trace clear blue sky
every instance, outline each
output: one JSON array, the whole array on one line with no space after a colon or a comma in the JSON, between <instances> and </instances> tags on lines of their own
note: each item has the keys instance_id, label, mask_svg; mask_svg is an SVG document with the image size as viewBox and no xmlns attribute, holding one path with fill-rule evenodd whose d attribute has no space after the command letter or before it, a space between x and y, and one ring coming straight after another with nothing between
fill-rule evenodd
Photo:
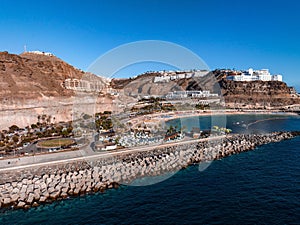
<instances>
[{"instance_id":1,"label":"clear blue sky","mask_svg":"<svg viewBox=\"0 0 300 225\"><path fill-rule=\"evenodd\" d=\"M0 25L1 29L0 42L0 51L8 51L12 53L21 53L25 44L27 45L27 50L39 50L51 52L71 64L84 70L99 56L119 45L138 40L161 40L173 42L186 47L199 55L208 65L211 69L220 68L229 68L246 69L250 67L257 68L269 68L272 73L280 73L284 75L284 80L290 85L300 86L300 1L256 0L247 1L219 0L144 0L76 1L12 1L2 0L0 6Z\"/></svg>"}]
</instances>

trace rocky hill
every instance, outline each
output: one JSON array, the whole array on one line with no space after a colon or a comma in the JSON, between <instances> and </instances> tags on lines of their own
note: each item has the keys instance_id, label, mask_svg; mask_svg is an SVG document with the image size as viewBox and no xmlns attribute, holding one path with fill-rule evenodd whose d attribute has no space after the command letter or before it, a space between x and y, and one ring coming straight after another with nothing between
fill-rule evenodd
<instances>
[{"instance_id":1,"label":"rocky hill","mask_svg":"<svg viewBox=\"0 0 300 225\"><path fill-rule=\"evenodd\" d=\"M81 78L84 73L54 56L32 53L24 53L20 55L12 54L5 52L0 52L0 102L9 100L32 99L36 99L43 96L50 97L61 97L65 96L68 97L72 95L72 91L64 89L60 84L67 78Z\"/></svg>"},{"instance_id":2,"label":"rocky hill","mask_svg":"<svg viewBox=\"0 0 300 225\"><path fill-rule=\"evenodd\" d=\"M21 126L26 126L37 121L37 116L44 114L49 115L56 118L56 122L61 121L71 120L74 109L74 98L77 102L77 108L87 110L89 106L93 110L95 99L91 99L89 95L83 95L81 100L76 99L76 94L72 89L67 89L63 86L63 82L70 77L70 80L78 79L76 82L83 77L87 78L86 73L72 66L53 55L38 53L23 53L19 55L0 52L0 129L5 129L13 124ZM186 90L209 90L214 93L224 96L227 107L236 108L256 108L281 107L294 104L300 104L300 99L293 89L289 87L283 82L263 82L259 81L249 82L235 82L226 80L223 74L213 70L204 76L193 78L176 79L169 82L154 82L154 78L161 75L158 73L147 73L134 78L126 79L113 79L110 84L111 88L121 94L124 98L119 98L115 105L127 107L128 103L137 100L136 96L156 95L161 96L173 91ZM101 102L96 111L101 111L101 107L106 110L110 110L112 106L112 98L104 93L100 98L95 101Z\"/></svg>"},{"instance_id":3,"label":"rocky hill","mask_svg":"<svg viewBox=\"0 0 300 225\"><path fill-rule=\"evenodd\" d=\"M217 70L210 72L204 76L185 79L179 79L168 82L155 83L153 80L158 74L152 74L139 76L133 79L128 79L112 80L112 87L123 90L130 95L161 95L166 94L171 91L186 90L208 90L213 93L217 93L224 97L225 103L228 108L253 108L260 109L275 108L279 109L289 105L300 104L300 98L296 93L294 88L288 87L286 83L278 81L271 81L265 82L261 81L243 82L238 82L226 80L226 77Z\"/></svg>"},{"instance_id":4,"label":"rocky hill","mask_svg":"<svg viewBox=\"0 0 300 225\"><path fill-rule=\"evenodd\" d=\"M23 53L19 55L13 54L6 52L0 52L0 129L5 129L13 124L20 126L26 126L31 124L37 122L37 116L42 114L51 115L57 122L71 120L74 102L74 96L77 94L72 90L67 89L62 85L66 78L76 79L80 79L86 74L82 71L77 69L55 56L41 53ZM85 104L84 100L81 104Z\"/></svg>"},{"instance_id":5,"label":"rocky hill","mask_svg":"<svg viewBox=\"0 0 300 225\"><path fill-rule=\"evenodd\" d=\"M265 108L272 107L279 108L290 105L300 104L300 97L296 94L294 88L288 87L286 83L278 81L269 81L265 82L261 81L243 82L242 81L236 82L223 79L219 81L219 83L222 90L222 93L225 98L226 104L231 107L252 108Z\"/></svg>"}]
</instances>

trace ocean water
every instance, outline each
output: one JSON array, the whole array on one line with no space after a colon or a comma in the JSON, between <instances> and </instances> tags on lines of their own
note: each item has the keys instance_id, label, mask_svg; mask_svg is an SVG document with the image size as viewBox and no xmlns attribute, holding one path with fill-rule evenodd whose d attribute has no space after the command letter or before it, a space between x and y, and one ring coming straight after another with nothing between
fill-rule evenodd
<instances>
[{"instance_id":1,"label":"ocean water","mask_svg":"<svg viewBox=\"0 0 300 225\"><path fill-rule=\"evenodd\" d=\"M200 172L197 165L192 166L180 171L170 178L160 183L148 186L135 187L131 186L122 186L118 189L109 190L104 193L93 194L61 201L26 210L8 210L0 213L0 224L144 224L300 224L300 137L290 140L261 146L254 150L225 158L214 162L205 170ZM260 132L278 130L300 130L300 117L256 116L244 116L229 116L226 123L236 132ZM247 130L243 123L253 123Z\"/></svg>"}]
</instances>

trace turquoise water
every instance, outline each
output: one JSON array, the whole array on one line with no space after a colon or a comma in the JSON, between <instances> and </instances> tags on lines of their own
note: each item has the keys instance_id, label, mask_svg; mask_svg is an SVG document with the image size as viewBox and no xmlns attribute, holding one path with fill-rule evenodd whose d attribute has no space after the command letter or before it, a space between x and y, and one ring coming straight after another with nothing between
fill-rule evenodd
<instances>
[{"instance_id":1,"label":"turquoise water","mask_svg":"<svg viewBox=\"0 0 300 225\"><path fill-rule=\"evenodd\" d=\"M240 115L233 115L221 116L217 115L196 117L185 118L172 120L167 123L168 125L177 126L178 128L185 127L187 131L191 131L195 127L201 130L209 130L212 126L217 125L220 127L226 126L227 128L232 129L233 133L259 133L276 131L281 130L295 130L300 129L298 123L292 123L291 121L299 121L299 116L276 114L271 115L263 114L242 114Z\"/></svg>"},{"instance_id":2,"label":"turquoise water","mask_svg":"<svg viewBox=\"0 0 300 225\"><path fill-rule=\"evenodd\" d=\"M122 186L116 190L109 190L103 194L99 193L61 201L31 209L27 211L21 210L11 210L0 213L0 224L300 224L300 137L294 139L262 146L253 151L243 153L213 162L205 171L199 172L197 165L182 170L163 182L153 185L140 187ZM228 125L236 132L260 132L272 130L300 130L300 117L284 117L279 118L265 116L239 116L228 116L227 121ZM249 123L262 120L252 125L247 129L241 125L242 121ZM269 118L273 120L264 120Z\"/></svg>"}]
</instances>

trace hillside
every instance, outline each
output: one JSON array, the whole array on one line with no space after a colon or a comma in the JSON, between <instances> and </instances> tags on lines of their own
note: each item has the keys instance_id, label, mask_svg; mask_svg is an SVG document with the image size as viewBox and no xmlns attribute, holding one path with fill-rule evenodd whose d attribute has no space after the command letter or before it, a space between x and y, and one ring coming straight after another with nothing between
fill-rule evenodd
<instances>
[{"instance_id":1,"label":"hillside","mask_svg":"<svg viewBox=\"0 0 300 225\"><path fill-rule=\"evenodd\" d=\"M77 69L55 56L41 53L23 53L19 55L0 52L0 129L4 129L13 124L21 126L26 126L37 121L37 116L43 114L50 115L56 118L56 122L71 120L74 112L74 100L78 101L76 107L82 111L93 111L110 110L115 106L114 110L120 110L117 108L127 107L129 103L137 101L137 96L160 96L165 95L169 92L183 90L208 90L212 93L217 93L224 96L227 107L232 108L264 108L275 107L280 108L289 105L296 104L300 104L300 99L298 95L293 93L293 89L289 87L283 82L274 81L266 82L257 81L249 82L235 82L226 80L224 76L217 71L212 71L205 75L196 77L171 80L168 82L155 82L155 77L160 76L160 73L147 73L134 78L124 79L113 79L110 84L111 90L107 85L108 80L99 77L95 80L95 75L86 73ZM102 104L97 104L95 109L95 99L87 92L79 97L73 90L67 89L62 85L68 77L70 82L85 77L83 84L88 88L94 87L98 81L106 85L101 94L103 95L96 100ZM108 94L102 93L106 90L120 93L118 98L112 97ZM182 72L173 73L174 76L179 76ZM115 99L114 104L111 102Z\"/></svg>"},{"instance_id":2,"label":"hillside","mask_svg":"<svg viewBox=\"0 0 300 225\"><path fill-rule=\"evenodd\" d=\"M219 83L222 90L222 93L228 106L235 107L282 107L295 104L300 104L300 97L296 94L294 88L288 87L286 83L278 81L269 81L265 82L261 81L251 81L253 82L242 81L236 82L223 79L219 81Z\"/></svg>"},{"instance_id":3,"label":"hillside","mask_svg":"<svg viewBox=\"0 0 300 225\"><path fill-rule=\"evenodd\" d=\"M288 87L286 83L278 81L270 81L266 82L260 81L245 82L240 81L238 82L226 80L226 77L217 70L210 72L204 76L185 79L179 79L164 83L154 83L154 77L158 74L151 74L148 76L143 75L132 79L128 79L112 80L112 87L125 90L125 92L132 96L139 95L161 95L166 94L171 91L184 90L208 90L214 93L222 94L225 100L226 106L230 108L268 108L281 108L289 105L300 104L300 98L292 87Z\"/></svg>"},{"instance_id":4,"label":"hillside","mask_svg":"<svg viewBox=\"0 0 300 225\"><path fill-rule=\"evenodd\" d=\"M62 85L66 78L80 79L86 74L82 71L75 68L57 57L52 55L32 53L23 53L19 55L13 54L6 52L0 52L0 129L5 129L13 124L24 127L33 123L37 122L37 116L43 114L50 115L54 118L56 122L63 121L67 121L72 119L73 106L76 93L72 90L67 89ZM81 101L82 105L89 104L88 99ZM87 74L86 78L92 75Z\"/></svg>"},{"instance_id":5,"label":"hillside","mask_svg":"<svg viewBox=\"0 0 300 225\"><path fill-rule=\"evenodd\" d=\"M71 96L74 92L64 89L61 85L65 78L71 77L76 78L81 78L84 73L54 56L43 55L31 53L24 53L20 55L12 54L5 52L0 52L0 101L10 98L15 99L35 99L43 96L54 97Z\"/></svg>"}]
</instances>

